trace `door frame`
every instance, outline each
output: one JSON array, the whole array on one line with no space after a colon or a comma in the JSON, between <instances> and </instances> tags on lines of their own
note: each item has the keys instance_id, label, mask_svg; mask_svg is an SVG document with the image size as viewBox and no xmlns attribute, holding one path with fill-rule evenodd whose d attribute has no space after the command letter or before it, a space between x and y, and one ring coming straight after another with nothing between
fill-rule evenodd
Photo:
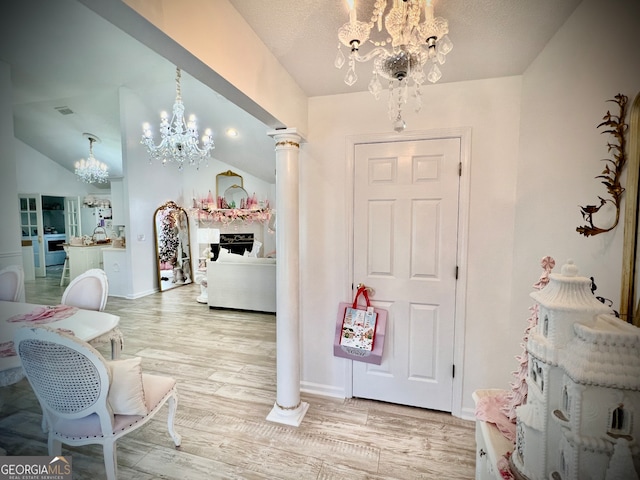
<instances>
[{"instance_id":1,"label":"door frame","mask_svg":"<svg viewBox=\"0 0 640 480\"><path fill-rule=\"evenodd\" d=\"M26 193L18 193L18 199L19 213L20 211L20 200L24 198L28 199L31 198L36 198L36 220L38 243L39 266L35 268L35 276L39 278L46 278L46 261L45 257L46 253L46 248L44 236L44 226L42 208L42 200L43 194L37 193L30 194ZM20 220L20 225L22 225L22 220Z\"/></svg>"},{"instance_id":2,"label":"door frame","mask_svg":"<svg viewBox=\"0 0 640 480\"><path fill-rule=\"evenodd\" d=\"M353 225L355 158L355 146L359 144L385 143L452 138L460 138L460 161L462 165L462 173L459 186L459 207L457 256L458 276L455 299L454 340L454 363L456 367L452 395L452 415L462 418L464 367L464 349L466 310L466 303L468 235L470 188L471 127L458 127L456 128L435 129L398 134L397 133L365 134L346 137L345 168L345 217L347 222L348 272L343 298L350 298L353 294L352 286L354 253L353 246ZM347 398L352 398L353 392L352 359L345 362L345 381L344 390Z\"/></svg>"},{"instance_id":3,"label":"door frame","mask_svg":"<svg viewBox=\"0 0 640 480\"><path fill-rule=\"evenodd\" d=\"M81 204L81 200L79 196L65 196L65 231L68 243L70 242L72 237L81 237L81 218L80 212ZM71 215L75 215L75 221L72 223ZM71 204L75 205L73 211L69 208Z\"/></svg>"}]
</instances>

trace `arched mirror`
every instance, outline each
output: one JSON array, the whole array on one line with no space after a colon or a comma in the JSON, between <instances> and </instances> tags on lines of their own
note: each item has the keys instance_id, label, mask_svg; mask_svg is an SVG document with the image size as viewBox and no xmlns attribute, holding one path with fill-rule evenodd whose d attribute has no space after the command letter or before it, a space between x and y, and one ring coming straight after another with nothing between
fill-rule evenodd
<instances>
[{"instance_id":1,"label":"arched mirror","mask_svg":"<svg viewBox=\"0 0 640 480\"><path fill-rule=\"evenodd\" d=\"M243 177L232 171L228 169L228 171L219 173L216 177L216 197L224 197L226 192L230 187L237 186L243 189Z\"/></svg>"},{"instance_id":2,"label":"arched mirror","mask_svg":"<svg viewBox=\"0 0 640 480\"><path fill-rule=\"evenodd\" d=\"M154 214L154 228L155 232L159 289L163 291L187 284L192 283L192 271L189 236L189 225L188 216L185 210L173 201L169 201L157 209Z\"/></svg>"},{"instance_id":3,"label":"arched mirror","mask_svg":"<svg viewBox=\"0 0 640 480\"><path fill-rule=\"evenodd\" d=\"M248 194L245 189L241 186L234 184L225 190L224 195L224 199L229 209L230 208L240 208L243 204L248 198Z\"/></svg>"}]
</instances>

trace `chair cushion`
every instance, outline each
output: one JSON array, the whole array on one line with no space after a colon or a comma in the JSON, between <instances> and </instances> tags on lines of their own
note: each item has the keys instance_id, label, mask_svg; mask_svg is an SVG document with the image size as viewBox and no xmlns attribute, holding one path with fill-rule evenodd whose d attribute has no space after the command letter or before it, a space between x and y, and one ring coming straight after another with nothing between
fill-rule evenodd
<instances>
[{"instance_id":1,"label":"chair cushion","mask_svg":"<svg viewBox=\"0 0 640 480\"><path fill-rule=\"evenodd\" d=\"M141 357L133 357L135 358L107 361L112 374L111 384L109 389L108 400L114 414L129 415L146 415L148 411L145 399L145 392L143 387L141 363Z\"/></svg>"},{"instance_id":2,"label":"chair cushion","mask_svg":"<svg viewBox=\"0 0 640 480\"><path fill-rule=\"evenodd\" d=\"M176 382L174 378L150 374L142 374L143 378L145 397L147 404L148 413L143 416L137 415L115 415L112 435L121 435L132 428L136 428L142 424L146 423L161 406L165 402L175 386ZM71 438L102 437L99 419L97 414L93 414L80 419L68 420L58 418L53 421L52 428L57 434Z\"/></svg>"}]
</instances>

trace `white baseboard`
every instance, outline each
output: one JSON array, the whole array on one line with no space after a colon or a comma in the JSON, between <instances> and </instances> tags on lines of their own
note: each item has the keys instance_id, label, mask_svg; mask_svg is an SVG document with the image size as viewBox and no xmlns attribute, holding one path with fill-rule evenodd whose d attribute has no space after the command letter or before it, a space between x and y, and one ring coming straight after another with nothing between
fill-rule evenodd
<instances>
[{"instance_id":1,"label":"white baseboard","mask_svg":"<svg viewBox=\"0 0 640 480\"><path fill-rule=\"evenodd\" d=\"M468 408L462 408L460 412L460 416L459 418L466 420L476 421L475 413L475 409L467 407Z\"/></svg>"},{"instance_id":2,"label":"white baseboard","mask_svg":"<svg viewBox=\"0 0 640 480\"><path fill-rule=\"evenodd\" d=\"M146 291L134 293L135 294L127 294L124 298L131 299L136 299L144 297L158 292L160 290L157 288L153 289L151 289Z\"/></svg>"},{"instance_id":3,"label":"white baseboard","mask_svg":"<svg viewBox=\"0 0 640 480\"><path fill-rule=\"evenodd\" d=\"M322 396L337 398L346 398L345 392L343 388L332 386L303 381L300 385L301 387L301 392Z\"/></svg>"}]
</instances>

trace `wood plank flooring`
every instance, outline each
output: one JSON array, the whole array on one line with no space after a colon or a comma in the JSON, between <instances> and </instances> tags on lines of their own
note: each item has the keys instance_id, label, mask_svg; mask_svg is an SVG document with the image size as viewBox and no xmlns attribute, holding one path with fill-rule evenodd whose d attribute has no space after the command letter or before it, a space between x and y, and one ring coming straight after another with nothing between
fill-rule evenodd
<instances>
[{"instance_id":1,"label":"wood plank flooring","mask_svg":"<svg viewBox=\"0 0 640 480\"><path fill-rule=\"evenodd\" d=\"M177 379L179 396L176 430L182 435L182 447L175 449L166 429L166 407L147 425L118 441L118 466L120 480L180 479L195 480L227 479L356 480L474 479L475 459L474 423L439 412L360 399L336 399L302 394L302 399L311 406L299 428L265 421L275 401L276 371L275 315L232 311L211 310L195 301L200 287L193 284L134 300L109 297L106 311L121 316L120 327L126 339L122 357L141 356L145 372L170 375ZM0 414L0 446L10 455L47 455L47 440L40 427L40 408L27 380L0 390L4 403ZM72 455L74 479L105 479L102 452L99 446L63 447L63 454ZM27 302L58 305L63 291L56 275L26 283Z\"/></svg>"}]
</instances>

